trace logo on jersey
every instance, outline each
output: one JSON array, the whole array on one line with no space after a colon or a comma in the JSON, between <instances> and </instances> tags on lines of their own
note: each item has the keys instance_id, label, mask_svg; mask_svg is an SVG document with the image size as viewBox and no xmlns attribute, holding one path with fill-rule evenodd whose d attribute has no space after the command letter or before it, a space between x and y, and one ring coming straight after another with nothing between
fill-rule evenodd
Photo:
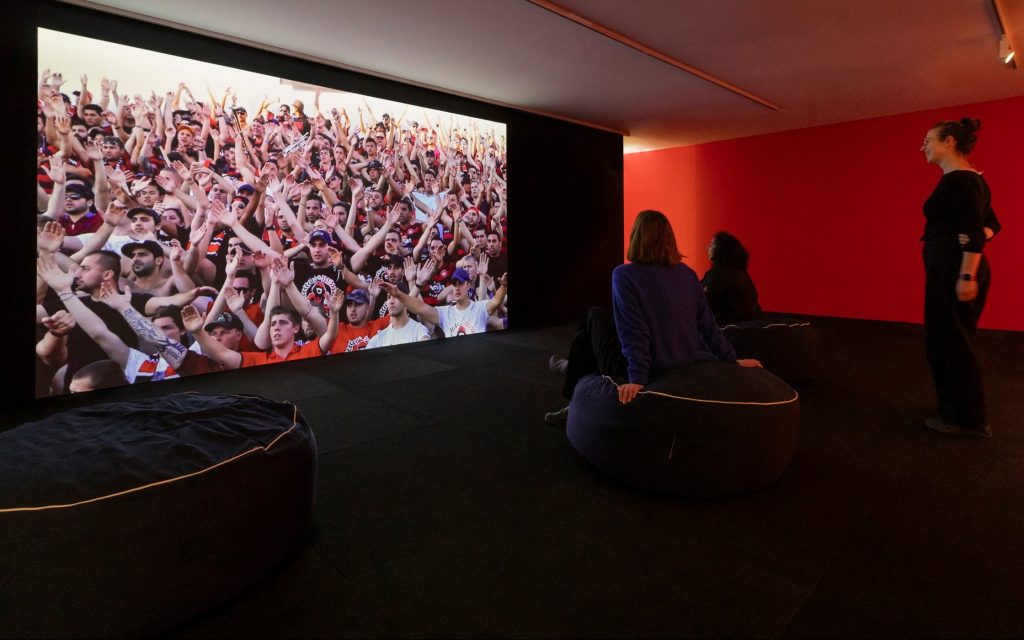
<instances>
[{"instance_id":1,"label":"logo on jersey","mask_svg":"<svg viewBox=\"0 0 1024 640\"><path fill-rule=\"evenodd\" d=\"M349 340L345 348L345 352L351 352L366 349L370 339L366 336L359 336Z\"/></svg>"},{"instance_id":2,"label":"logo on jersey","mask_svg":"<svg viewBox=\"0 0 1024 640\"><path fill-rule=\"evenodd\" d=\"M326 317L328 316L331 302L338 293L338 288L334 280L327 276L323 275L315 275L304 283L301 292L311 303L319 307L322 314Z\"/></svg>"}]
</instances>

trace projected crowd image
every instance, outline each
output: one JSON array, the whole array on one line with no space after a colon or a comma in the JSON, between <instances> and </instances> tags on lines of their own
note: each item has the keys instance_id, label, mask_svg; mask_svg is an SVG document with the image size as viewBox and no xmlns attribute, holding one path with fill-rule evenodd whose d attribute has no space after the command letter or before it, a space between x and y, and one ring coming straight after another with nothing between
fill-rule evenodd
<instances>
[{"instance_id":1,"label":"projected crowd image","mask_svg":"<svg viewBox=\"0 0 1024 640\"><path fill-rule=\"evenodd\" d=\"M37 133L37 398L503 329L508 327L506 128L504 124L296 82L40 28Z\"/></svg>"}]
</instances>

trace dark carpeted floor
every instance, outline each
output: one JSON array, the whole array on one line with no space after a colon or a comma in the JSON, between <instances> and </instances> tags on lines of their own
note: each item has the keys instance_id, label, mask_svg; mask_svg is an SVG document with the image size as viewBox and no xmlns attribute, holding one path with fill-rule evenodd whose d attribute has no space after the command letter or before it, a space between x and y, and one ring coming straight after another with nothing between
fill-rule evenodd
<instances>
[{"instance_id":1,"label":"dark carpeted floor","mask_svg":"<svg viewBox=\"0 0 1024 640\"><path fill-rule=\"evenodd\" d=\"M1016 637L1024 634L1024 333L983 332L978 336L994 438L964 442L922 428L934 405L920 325L814 318L823 346L825 365L818 379L802 388L802 433L797 455L787 473L770 490L724 501L685 501L636 492L601 475L580 459L560 430L542 424L543 413L561 406L559 379L546 369L549 354L566 351L573 327L497 333L212 376L94 395L101 401L190 390L212 393L248 393L295 402L313 427L320 449L317 503L308 543L263 582L218 609L166 634L170 638L243 637ZM33 413L69 405L59 400L38 404Z\"/></svg>"}]
</instances>

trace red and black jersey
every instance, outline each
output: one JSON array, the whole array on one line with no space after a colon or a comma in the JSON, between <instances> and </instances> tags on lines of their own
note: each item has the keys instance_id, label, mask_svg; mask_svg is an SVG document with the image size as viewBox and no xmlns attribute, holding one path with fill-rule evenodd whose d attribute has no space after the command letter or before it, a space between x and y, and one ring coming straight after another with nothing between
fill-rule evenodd
<instances>
[{"instance_id":1,"label":"red and black jersey","mask_svg":"<svg viewBox=\"0 0 1024 640\"><path fill-rule=\"evenodd\" d=\"M438 304L438 297L444 289L455 270L456 266L454 262L449 261L439 266L431 280L420 287L420 293L423 301L429 305L434 306Z\"/></svg>"},{"instance_id":2,"label":"red and black jersey","mask_svg":"<svg viewBox=\"0 0 1024 640\"><path fill-rule=\"evenodd\" d=\"M424 231L423 224L417 221L410 223L407 227L398 229L401 239L401 247L411 251L415 247Z\"/></svg>"},{"instance_id":3,"label":"red and black jersey","mask_svg":"<svg viewBox=\"0 0 1024 640\"><path fill-rule=\"evenodd\" d=\"M101 215L93 211L88 211L76 221L73 221L69 215L65 214L60 217L59 222L65 231L66 235L73 236L85 233L94 233L103 225L103 219Z\"/></svg>"},{"instance_id":4,"label":"red and black jersey","mask_svg":"<svg viewBox=\"0 0 1024 640\"><path fill-rule=\"evenodd\" d=\"M130 180L134 178L134 169L130 160L130 157L125 153L123 151L120 157L113 159L104 159L103 164L107 167L113 170L120 170L125 173L126 178Z\"/></svg>"},{"instance_id":5,"label":"red and black jersey","mask_svg":"<svg viewBox=\"0 0 1024 640\"><path fill-rule=\"evenodd\" d=\"M286 235L281 231L275 228L273 229L264 229L262 236L263 241L269 245L270 241L270 234L271 232L275 233L280 240L283 248L286 250L298 245L299 241L293 236Z\"/></svg>"}]
</instances>

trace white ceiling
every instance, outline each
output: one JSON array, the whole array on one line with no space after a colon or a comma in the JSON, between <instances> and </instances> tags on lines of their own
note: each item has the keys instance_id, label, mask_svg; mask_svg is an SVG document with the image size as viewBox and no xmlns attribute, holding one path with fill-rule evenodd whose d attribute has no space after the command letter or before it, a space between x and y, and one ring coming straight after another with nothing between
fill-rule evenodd
<instances>
[{"instance_id":1,"label":"white ceiling","mask_svg":"<svg viewBox=\"0 0 1024 640\"><path fill-rule=\"evenodd\" d=\"M780 106L774 111L523 0L389 0L385 1L275 0L106 0L102 3L68 0L77 4L202 32L286 53L628 133L625 151L663 148L1024 95L1024 72L997 62L999 26L991 0L555 0L559 6ZM1003 0L1007 31L1024 38L1024 0Z\"/></svg>"}]
</instances>

